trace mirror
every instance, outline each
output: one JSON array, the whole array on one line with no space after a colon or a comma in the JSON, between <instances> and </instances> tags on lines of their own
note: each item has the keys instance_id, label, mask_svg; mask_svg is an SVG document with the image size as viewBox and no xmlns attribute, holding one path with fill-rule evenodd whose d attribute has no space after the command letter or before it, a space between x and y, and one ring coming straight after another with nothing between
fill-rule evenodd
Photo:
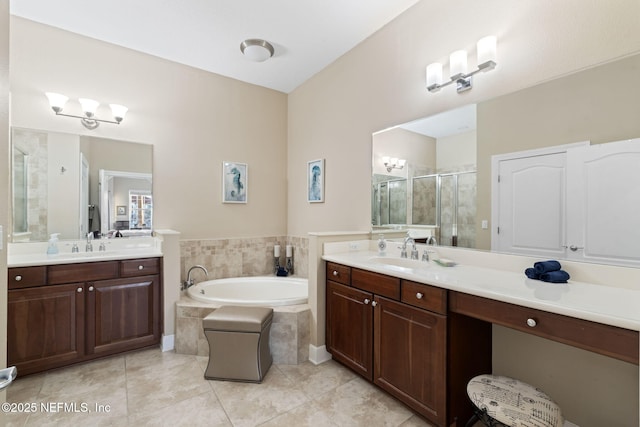
<instances>
[{"instance_id":1,"label":"mirror","mask_svg":"<svg viewBox=\"0 0 640 427\"><path fill-rule=\"evenodd\" d=\"M427 229L429 234L435 235L438 244L475 248L476 218L476 105L471 105L427 118L396 126L373 134L372 225L377 229L389 227L408 226L413 229Z\"/></svg>"},{"instance_id":2,"label":"mirror","mask_svg":"<svg viewBox=\"0 0 640 427\"><path fill-rule=\"evenodd\" d=\"M485 250L491 249L491 197L492 193L491 156L587 141L593 145L640 137L640 89L623 85L609 85L609 81L628 81L635 78L640 62L640 55L636 54L509 94L481 102L468 108L475 110L475 127L460 119L452 120L461 109L428 118L426 122L435 121L445 127L476 134L475 159L465 159L470 150L464 150L437 143L440 136L433 129L426 134L417 129L423 120L396 126L374 134L372 140L373 165L372 190L372 224L374 234L385 228L392 229L399 225L408 228L422 227L437 230L440 236L439 244L452 244L450 236L457 234L457 245ZM406 206L406 221L395 224L393 215L381 216L381 206L392 207L386 200L378 184L399 179L407 179ZM467 220L474 225L475 241L462 242L461 230ZM404 169L384 167L384 156L407 160ZM460 164L440 164L441 151L448 148L458 150L450 155ZM449 173L472 171L476 174L457 174L457 191L447 189L455 185L449 178ZM457 198L457 202L444 209L446 200ZM409 150L409 140L423 140ZM395 135L393 142L384 142ZM446 96L461 96L453 92Z\"/></svg>"},{"instance_id":3,"label":"mirror","mask_svg":"<svg viewBox=\"0 0 640 427\"><path fill-rule=\"evenodd\" d=\"M97 235L149 235L152 229L152 145L85 136L18 128L12 128L12 242L46 241L51 233L60 233L60 239L81 239L91 232ZM100 174L105 176L105 182L101 185Z\"/></svg>"}]
</instances>

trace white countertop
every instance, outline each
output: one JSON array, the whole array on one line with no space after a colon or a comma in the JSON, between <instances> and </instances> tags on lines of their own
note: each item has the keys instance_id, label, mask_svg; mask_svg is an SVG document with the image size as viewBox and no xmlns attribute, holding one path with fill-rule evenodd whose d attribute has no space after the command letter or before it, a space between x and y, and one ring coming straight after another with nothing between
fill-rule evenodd
<instances>
[{"instance_id":1,"label":"white countertop","mask_svg":"<svg viewBox=\"0 0 640 427\"><path fill-rule=\"evenodd\" d=\"M92 240L93 251L85 252L86 240L63 240L58 243L59 253L54 255L49 255L46 253L48 242L11 243L8 246L7 264L9 268L18 267L92 262L139 258L158 257L163 256L161 243L159 239L151 237L143 237L139 238L132 238ZM71 249L74 243L78 246L79 252L73 253ZM104 243L106 251L99 251L100 243Z\"/></svg>"},{"instance_id":2,"label":"white countertop","mask_svg":"<svg viewBox=\"0 0 640 427\"><path fill-rule=\"evenodd\" d=\"M569 283L558 284L529 279L523 273L469 265L457 265L453 267L442 267L433 262L424 262L424 266L417 268L409 268L383 264L371 260L378 255L375 251L360 250L322 255L324 260L417 282L432 285L451 290L577 318L638 331L640 330L640 290L607 286L569 280Z\"/></svg>"}]
</instances>

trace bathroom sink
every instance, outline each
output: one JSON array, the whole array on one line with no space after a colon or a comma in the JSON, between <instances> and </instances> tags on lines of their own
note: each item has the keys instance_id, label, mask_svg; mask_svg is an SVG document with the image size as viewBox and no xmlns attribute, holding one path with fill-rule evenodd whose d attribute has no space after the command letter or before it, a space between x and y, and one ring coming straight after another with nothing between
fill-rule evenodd
<instances>
[{"instance_id":1,"label":"bathroom sink","mask_svg":"<svg viewBox=\"0 0 640 427\"><path fill-rule=\"evenodd\" d=\"M424 261L417 260L406 258L399 258L379 256L374 256L370 258L369 257L369 261L379 264L383 265L415 269L423 269L429 267L429 263Z\"/></svg>"}]
</instances>

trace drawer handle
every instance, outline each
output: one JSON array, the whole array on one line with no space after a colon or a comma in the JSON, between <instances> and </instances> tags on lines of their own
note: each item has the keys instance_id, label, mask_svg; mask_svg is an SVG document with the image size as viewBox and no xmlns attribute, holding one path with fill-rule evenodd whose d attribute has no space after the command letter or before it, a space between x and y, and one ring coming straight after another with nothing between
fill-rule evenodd
<instances>
[{"instance_id":1,"label":"drawer handle","mask_svg":"<svg viewBox=\"0 0 640 427\"><path fill-rule=\"evenodd\" d=\"M20 281L22 280L22 276L21 275L17 275L16 277L15 275L15 281L19 282Z\"/></svg>"},{"instance_id":2,"label":"drawer handle","mask_svg":"<svg viewBox=\"0 0 640 427\"><path fill-rule=\"evenodd\" d=\"M138 270L142 270L145 268L141 265L139 265L138 268Z\"/></svg>"},{"instance_id":3,"label":"drawer handle","mask_svg":"<svg viewBox=\"0 0 640 427\"><path fill-rule=\"evenodd\" d=\"M82 287L78 287L77 290L78 293L84 292L83 291Z\"/></svg>"},{"instance_id":4,"label":"drawer handle","mask_svg":"<svg viewBox=\"0 0 640 427\"><path fill-rule=\"evenodd\" d=\"M378 303L376 301L372 301L374 302L371 302L371 306L373 307L377 306Z\"/></svg>"},{"instance_id":5,"label":"drawer handle","mask_svg":"<svg viewBox=\"0 0 640 427\"><path fill-rule=\"evenodd\" d=\"M532 318L528 318L526 322L528 326L532 328L537 326L537 324L536 320Z\"/></svg>"},{"instance_id":6,"label":"drawer handle","mask_svg":"<svg viewBox=\"0 0 640 427\"><path fill-rule=\"evenodd\" d=\"M338 271L334 270L333 272L333 276L338 276L339 272L338 274Z\"/></svg>"},{"instance_id":7,"label":"drawer handle","mask_svg":"<svg viewBox=\"0 0 640 427\"><path fill-rule=\"evenodd\" d=\"M418 292L417 294L416 292L416 298L418 299L422 299L424 295L422 293Z\"/></svg>"},{"instance_id":8,"label":"drawer handle","mask_svg":"<svg viewBox=\"0 0 640 427\"><path fill-rule=\"evenodd\" d=\"M94 286L90 286L89 289L90 292L94 291Z\"/></svg>"},{"instance_id":9,"label":"drawer handle","mask_svg":"<svg viewBox=\"0 0 640 427\"><path fill-rule=\"evenodd\" d=\"M364 299L364 301L363 301L365 305L367 305L371 302L370 301L369 299Z\"/></svg>"}]
</instances>

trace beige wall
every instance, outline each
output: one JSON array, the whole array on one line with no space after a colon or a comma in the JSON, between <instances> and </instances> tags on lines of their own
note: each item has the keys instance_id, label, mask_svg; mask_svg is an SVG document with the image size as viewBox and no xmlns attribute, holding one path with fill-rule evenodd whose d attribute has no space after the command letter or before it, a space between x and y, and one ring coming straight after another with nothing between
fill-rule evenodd
<instances>
[{"instance_id":1,"label":"beige wall","mask_svg":"<svg viewBox=\"0 0 640 427\"><path fill-rule=\"evenodd\" d=\"M414 176L409 172L416 169L421 170L427 168L434 171L436 167L436 141L432 138L413 132L397 128L386 131L377 133L372 136L372 149L373 153L372 162L373 174L390 175L401 177ZM382 161L383 156L395 157L406 160L406 165L402 170L394 169L390 172L387 171Z\"/></svg>"},{"instance_id":2,"label":"beige wall","mask_svg":"<svg viewBox=\"0 0 640 427\"><path fill-rule=\"evenodd\" d=\"M640 50L640 27L636 24L640 11L640 3L635 0L622 0L614 2L587 2L576 0L558 2L533 0L519 1L516 7L510 0L463 0L452 7L444 2L420 2L385 27L299 87L289 95L289 119L288 172L289 176L288 235L301 235L311 231L369 229L370 203L371 133L401 123L519 90L600 63ZM434 61L447 61L447 55L454 50L466 47L473 55L475 42L485 34L498 35L498 67L493 71L476 76L473 90L459 95L452 86L430 94L425 88L425 66ZM307 160L326 157L326 201L322 204L308 204L305 199L304 182L296 178L303 176ZM629 83L618 83L626 88Z\"/></svg>"},{"instance_id":3,"label":"beige wall","mask_svg":"<svg viewBox=\"0 0 640 427\"><path fill-rule=\"evenodd\" d=\"M476 131L471 131L437 139L437 172L453 172L475 170L477 151Z\"/></svg>"},{"instance_id":4,"label":"beige wall","mask_svg":"<svg viewBox=\"0 0 640 427\"><path fill-rule=\"evenodd\" d=\"M9 75L9 0L0 0L0 163L2 172L0 176L0 200L9 201L9 163ZM6 367L7 317L7 305L4 297L7 293L7 255L6 248L8 219L9 219L8 203L3 203L0 212L0 224L3 228L1 236L3 242L0 254L0 301L4 301L0 305L0 368ZM4 402L6 398L6 389L0 392L0 402ZM0 424L4 425L4 413L0 413Z\"/></svg>"},{"instance_id":5,"label":"beige wall","mask_svg":"<svg viewBox=\"0 0 640 427\"><path fill-rule=\"evenodd\" d=\"M281 235L286 233L287 211L286 151L287 135L287 96L282 93L248 84L84 37L16 17L11 17L11 100L12 126L88 135L153 144L155 227L180 230L183 239ZM82 96L128 105L129 111L121 126L102 123L96 131L86 131L77 119L56 117L48 106L44 91L62 92L71 98L65 111L79 114L79 104L70 102ZM221 204L221 164L223 160L248 163L248 204ZM112 117L103 105L98 111L98 116Z\"/></svg>"}]
</instances>

